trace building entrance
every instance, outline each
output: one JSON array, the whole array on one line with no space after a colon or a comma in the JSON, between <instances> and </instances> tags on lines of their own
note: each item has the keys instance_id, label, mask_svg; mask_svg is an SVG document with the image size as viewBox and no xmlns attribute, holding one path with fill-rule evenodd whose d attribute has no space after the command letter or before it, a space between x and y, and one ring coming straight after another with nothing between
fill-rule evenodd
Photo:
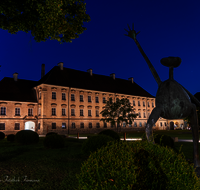
<instances>
[{"instance_id":1,"label":"building entrance","mask_svg":"<svg viewBox=\"0 0 200 190\"><path fill-rule=\"evenodd\" d=\"M30 130L35 131L35 123L31 121L29 121L25 123L25 130Z\"/></svg>"}]
</instances>

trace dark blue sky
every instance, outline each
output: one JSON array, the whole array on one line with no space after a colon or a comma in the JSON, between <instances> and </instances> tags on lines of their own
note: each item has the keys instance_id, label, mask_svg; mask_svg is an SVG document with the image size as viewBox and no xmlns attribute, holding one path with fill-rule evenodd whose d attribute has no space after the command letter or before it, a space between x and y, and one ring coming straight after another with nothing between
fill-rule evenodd
<instances>
[{"instance_id":1,"label":"dark blue sky","mask_svg":"<svg viewBox=\"0 0 200 190\"><path fill-rule=\"evenodd\" d=\"M128 29L127 24L131 25L134 23L136 32L141 31L137 38L142 47L157 71L162 81L168 79L170 69L160 64L160 59L164 57L173 56L181 57L182 62L179 67L174 69L174 78L193 94L200 91L200 56L200 0L150 0L123 0L125 1L107 0L96 1L92 0L85 0L86 4L86 12L91 16L91 21L83 24L88 29L76 39L72 40L72 43L59 44L57 41L49 40L39 43L35 42L30 33L19 32L15 35L11 34L4 30L0 29L0 45L1 59L0 63L1 67L0 76L0 80L4 77L12 77L13 72L18 72L19 79L39 80L41 76L41 64L44 63L46 68L46 73L58 63L63 62L65 67L85 71L91 67L94 73L108 76L112 73L116 73L116 78L128 79L130 77L134 77L134 81L151 94L155 96L158 87L145 61L133 40L123 35L127 32L123 28Z\"/></svg>"}]
</instances>

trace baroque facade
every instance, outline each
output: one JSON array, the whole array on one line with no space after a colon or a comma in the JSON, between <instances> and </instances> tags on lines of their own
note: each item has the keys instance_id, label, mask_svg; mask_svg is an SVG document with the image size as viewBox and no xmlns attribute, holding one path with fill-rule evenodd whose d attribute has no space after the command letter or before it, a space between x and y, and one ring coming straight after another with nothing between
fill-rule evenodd
<instances>
[{"instance_id":1,"label":"baroque facade","mask_svg":"<svg viewBox=\"0 0 200 190\"><path fill-rule=\"evenodd\" d=\"M114 73L108 76L93 74L91 68L86 72L65 68L63 67L63 63L60 63L53 68L45 75L44 68L44 63L42 66L42 78L38 81L34 81L18 79L17 73L13 73L13 78L4 77L0 83L1 92L0 97L0 130L6 134L14 134L20 130L29 129L35 131L40 135L44 135L49 132L56 132L60 134L89 133L96 133L107 128L119 131L144 130L148 118L155 105L155 97L150 94L134 82L132 77L127 80L116 78ZM101 117L100 111L101 112L106 102L110 97L114 101L118 98L128 98L138 116L134 121L132 125L123 124L119 127L115 127L100 121ZM164 130L170 127L170 121L160 117L153 128L159 130ZM179 126L183 125L183 120L172 121Z\"/></svg>"}]
</instances>

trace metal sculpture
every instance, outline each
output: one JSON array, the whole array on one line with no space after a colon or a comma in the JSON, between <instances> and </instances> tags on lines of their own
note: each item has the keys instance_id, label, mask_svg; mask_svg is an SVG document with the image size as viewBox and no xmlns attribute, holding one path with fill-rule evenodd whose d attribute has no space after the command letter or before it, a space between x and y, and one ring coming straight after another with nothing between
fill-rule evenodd
<instances>
[{"instance_id":1,"label":"metal sculpture","mask_svg":"<svg viewBox=\"0 0 200 190\"><path fill-rule=\"evenodd\" d=\"M198 122L197 118L196 105L200 106L200 103L192 94L176 81L173 78L173 68L178 67L181 62L181 58L177 57L172 57L162 58L160 61L162 65L169 67L169 79L162 82L159 77L155 69L141 47L139 43L135 37L141 32L136 33L134 29L134 24L132 27L132 31L128 24L129 31L125 29L128 33L128 35L126 34L124 35L133 39L142 55L147 63L158 85L158 90L156 96L156 106L151 113L147 122L145 129L147 138L149 142L154 142L152 131L152 128L159 118L160 117L167 119L181 119L189 116L191 119L192 134L193 136L194 167L200 169L199 152L199 135L198 128L199 130ZM190 103L192 99L196 104Z\"/></svg>"}]
</instances>

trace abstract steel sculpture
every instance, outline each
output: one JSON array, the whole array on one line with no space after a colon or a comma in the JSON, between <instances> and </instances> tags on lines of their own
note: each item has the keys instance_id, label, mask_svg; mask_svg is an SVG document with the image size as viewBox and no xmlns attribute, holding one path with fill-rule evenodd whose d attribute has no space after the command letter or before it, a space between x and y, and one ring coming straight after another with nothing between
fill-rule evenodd
<instances>
[{"instance_id":1,"label":"abstract steel sculpture","mask_svg":"<svg viewBox=\"0 0 200 190\"><path fill-rule=\"evenodd\" d=\"M129 31L125 29L128 33L128 35L126 35L134 40L141 53L148 65L155 79L158 84L158 90L156 96L156 106L151 113L147 122L145 129L147 138L149 142L154 142L152 131L152 128L159 118L160 117L167 119L181 119L189 116L191 119L192 134L193 134L194 167L200 169L199 152L198 153L199 147L199 140L198 125L196 109L196 105L200 106L200 102L187 90L181 85L173 79L173 68L179 66L182 60L178 57L172 57L162 58L160 61L162 65L169 67L169 79L162 82L159 77L155 69L141 47L139 43L136 38L137 33L134 29L134 24L132 27L132 31L128 24ZM190 103L192 99L196 104Z\"/></svg>"}]
</instances>

